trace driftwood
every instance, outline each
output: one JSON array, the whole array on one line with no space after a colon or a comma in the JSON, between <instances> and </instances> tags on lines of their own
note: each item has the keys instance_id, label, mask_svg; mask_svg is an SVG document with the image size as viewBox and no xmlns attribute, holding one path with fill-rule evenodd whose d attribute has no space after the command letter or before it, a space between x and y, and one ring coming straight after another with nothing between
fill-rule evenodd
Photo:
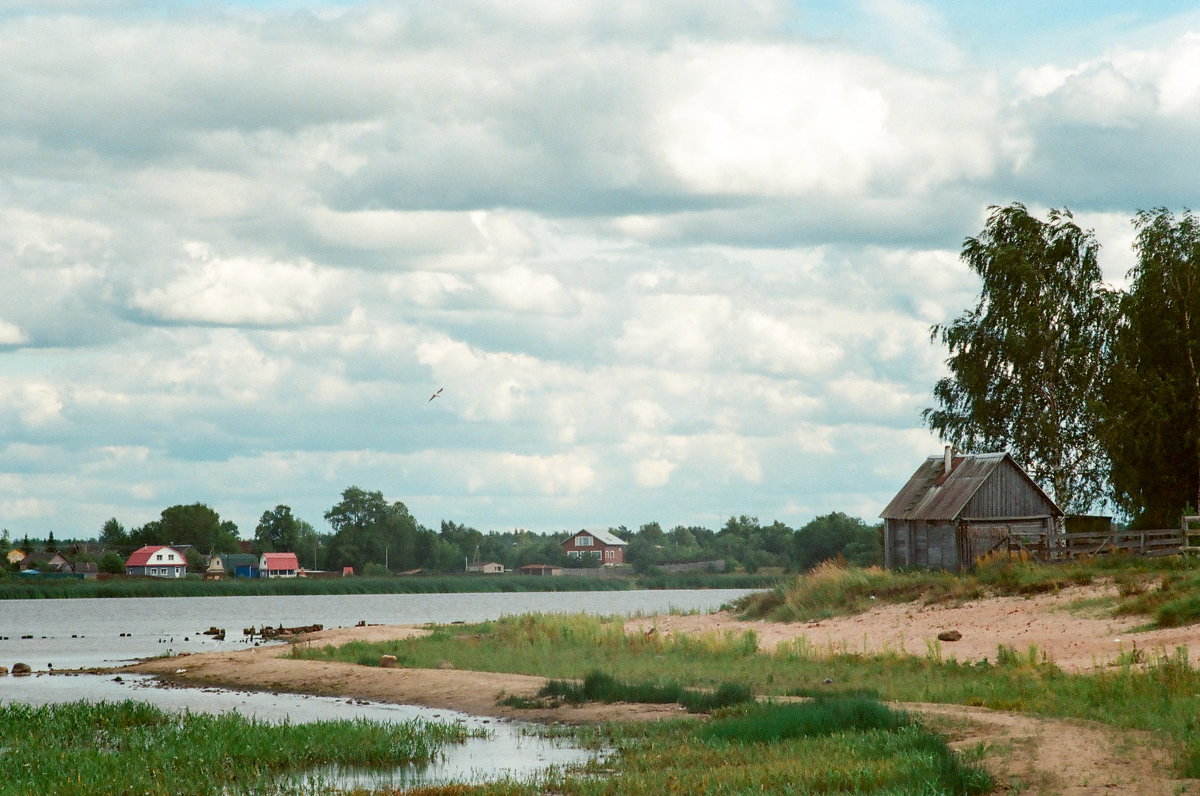
<instances>
[{"instance_id":1,"label":"driftwood","mask_svg":"<svg viewBox=\"0 0 1200 796\"><path fill-rule=\"evenodd\" d=\"M319 631L323 629L323 625L319 624L291 627L285 627L281 625L277 627L273 627L265 625L257 630L252 626L243 630L244 635L248 635L252 637L258 635L265 639L276 638L315 632Z\"/></svg>"}]
</instances>

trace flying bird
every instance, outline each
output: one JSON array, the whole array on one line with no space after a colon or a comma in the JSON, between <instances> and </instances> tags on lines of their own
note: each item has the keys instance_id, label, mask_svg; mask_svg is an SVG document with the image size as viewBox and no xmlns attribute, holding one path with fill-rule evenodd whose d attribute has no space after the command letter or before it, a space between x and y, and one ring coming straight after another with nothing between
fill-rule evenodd
<instances>
[{"instance_id":1,"label":"flying bird","mask_svg":"<svg viewBox=\"0 0 1200 796\"><path fill-rule=\"evenodd\" d=\"M440 396L443 391L444 387L439 387L430 397L428 400L430 402L436 398Z\"/></svg>"}]
</instances>

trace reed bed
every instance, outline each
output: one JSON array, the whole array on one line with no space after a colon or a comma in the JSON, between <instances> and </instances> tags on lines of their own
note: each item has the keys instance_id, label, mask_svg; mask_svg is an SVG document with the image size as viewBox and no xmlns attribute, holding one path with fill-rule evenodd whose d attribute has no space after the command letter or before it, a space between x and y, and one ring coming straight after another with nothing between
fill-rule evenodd
<instances>
[{"instance_id":1,"label":"reed bed","mask_svg":"<svg viewBox=\"0 0 1200 796\"><path fill-rule=\"evenodd\" d=\"M615 703L626 702L653 704L677 703L692 713L706 713L722 708L754 701L753 691L743 684L731 682L722 683L715 690L701 690L685 688L675 681L637 682L618 678L599 670L592 670L581 681L551 680L537 693L539 698L576 704L591 702ZM518 707L540 707L539 701L520 697L509 697L500 701Z\"/></svg>"},{"instance_id":2,"label":"reed bed","mask_svg":"<svg viewBox=\"0 0 1200 796\"><path fill-rule=\"evenodd\" d=\"M115 578L107 580L85 580L70 578L25 578L9 577L0 579L0 600L62 598L310 595L540 592L615 591L635 589L717 589L768 588L778 583L778 576L698 573L635 577L548 577L508 574L487 576L475 575L267 579L249 578L214 581L188 579Z\"/></svg>"},{"instance_id":3,"label":"reed bed","mask_svg":"<svg viewBox=\"0 0 1200 796\"><path fill-rule=\"evenodd\" d=\"M8 578L0 581L0 599L143 597L241 596L298 595L469 593L557 591L610 591L627 590L635 586L630 580L621 578L586 578L503 575L494 576L301 578L285 579L238 579L222 581L206 581L195 579L116 579L101 581L54 579L45 580Z\"/></svg>"},{"instance_id":4,"label":"reed bed","mask_svg":"<svg viewBox=\"0 0 1200 796\"><path fill-rule=\"evenodd\" d=\"M449 723L416 721L381 724L359 720L318 722L309 724L275 724L231 714L214 715L166 712L146 703L128 701L119 703L74 703L36 707L18 703L0 706L0 733L7 741L0 754L6 776L0 778L0 796L87 796L118 793L158 795L179 794L272 794L312 793L308 783L288 779L319 766L395 767L435 760L446 745L464 741L469 735L463 727Z\"/></svg>"}]
</instances>

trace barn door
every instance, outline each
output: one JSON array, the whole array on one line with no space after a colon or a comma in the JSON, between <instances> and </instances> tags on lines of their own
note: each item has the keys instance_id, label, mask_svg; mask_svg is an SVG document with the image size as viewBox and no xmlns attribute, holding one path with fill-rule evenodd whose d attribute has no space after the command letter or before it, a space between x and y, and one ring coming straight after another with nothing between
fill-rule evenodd
<instances>
[{"instance_id":1,"label":"barn door","mask_svg":"<svg viewBox=\"0 0 1200 796\"><path fill-rule=\"evenodd\" d=\"M977 560L983 556L995 550L1009 550L1010 528L1006 525L965 524L960 527L960 544L959 548L961 552L960 569L968 569L974 566Z\"/></svg>"}]
</instances>

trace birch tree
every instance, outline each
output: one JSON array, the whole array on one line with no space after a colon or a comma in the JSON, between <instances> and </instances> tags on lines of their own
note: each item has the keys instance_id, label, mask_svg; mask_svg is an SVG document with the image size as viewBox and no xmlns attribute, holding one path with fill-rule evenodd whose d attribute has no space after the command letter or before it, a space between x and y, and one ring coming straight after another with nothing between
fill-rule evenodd
<instances>
[{"instance_id":1,"label":"birch tree","mask_svg":"<svg viewBox=\"0 0 1200 796\"><path fill-rule=\"evenodd\" d=\"M1200 506L1200 224L1189 210L1178 216L1164 208L1139 212L1134 220L1136 264L1129 274L1130 287L1121 304L1121 322L1117 333L1111 379L1106 390L1105 444L1112 462L1112 484L1116 502L1130 514L1139 527L1178 527L1182 511Z\"/></svg>"},{"instance_id":2,"label":"birch tree","mask_svg":"<svg viewBox=\"0 0 1200 796\"><path fill-rule=\"evenodd\" d=\"M945 440L966 452L1009 451L1068 514L1086 512L1106 495L1108 462L1096 432L1101 407L1099 391L1105 380L1116 307L1115 295L1103 285L1097 258L1099 246L1092 232L1077 227L1069 210L1050 210L1045 222L1030 214L1024 205L1016 203L1005 207L992 206L983 232L964 241L960 257L981 279L981 291L975 304L949 323L932 326L932 337L947 346L949 375L936 382L933 393L938 405L922 412L927 425Z\"/></svg>"}]
</instances>

